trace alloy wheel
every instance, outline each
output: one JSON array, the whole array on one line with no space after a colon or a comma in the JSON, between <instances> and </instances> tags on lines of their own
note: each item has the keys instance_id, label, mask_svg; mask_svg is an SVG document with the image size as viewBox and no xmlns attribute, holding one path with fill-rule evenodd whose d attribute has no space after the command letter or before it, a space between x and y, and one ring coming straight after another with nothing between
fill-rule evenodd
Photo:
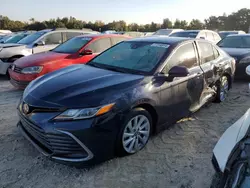
<instances>
[{"instance_id":1,"label":"alloy wheel","mask_svg":"<svg viewBox=\"0 0 250 188\"><path fill-rule=\"evenodd\" d=\"M146 144L149 138L150 134L150 122L148 118L144 115L137 115L130 120L125 127L124 132L123 130L122 142L124 150L128 153L132 154L137 152L143 148Z\"/></svg>"},{"instance_id":2,"label":"alloy wheel","mask_svg":"<svg viewBox=\"0 0 250 188\"><path fill-rule=\"evenodd\" d=\"M223 76L221 80L220 93L220 100L223 101L225 100L229 90L229 84L228 80L226 76L224 76L224 78Z\"/></svg>"}]
</instances>

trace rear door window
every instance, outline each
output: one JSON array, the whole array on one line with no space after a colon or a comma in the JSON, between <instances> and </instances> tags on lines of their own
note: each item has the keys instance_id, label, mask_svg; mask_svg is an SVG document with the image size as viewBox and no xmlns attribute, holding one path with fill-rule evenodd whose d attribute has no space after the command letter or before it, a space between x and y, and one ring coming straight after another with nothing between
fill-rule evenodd
<instances>
[{"instance_id":1,"label":"rear door window","mask_svg":"<svg viewBox=\"0 0 250 188\"><path fill-rule=\"evenodd\" d=\"M127 39L123 37L111 37L112 44L114 45Z\"/></svg>"},{"instance_id":2,"label":"rear door window","mask_svg":"<svg viewBox=\"0 0 250 188\"><path fill-rule=\"evenodd\" d=\"M76 36L82 35L82 33L78 32L67 32L65 33L66 39L67 40L68 40Z\"/></svg>"},{"instance_id":3,"label":"rear door window","mask_svg":"<svg viewBox=\"0 0 250 188\"><path fill-rule=\"evenodd\" d=\"M206 32L207 40L212 41L214 41L214 38L212 33L210 32Z\"/></svg>"},{"instance_id":4,"label":"rear door window","mask_svg":"<svg viewBox=\"0 0 250 188\"><path fill-rule=\"evenodd\" d=\"M45 36L44 39L45 45L60 44L62 43L62 33L60 32L55 32L57 33L52 33Z\"/></svg>"},{"instance_id":5,"label":"rear door window","mask_svg":"<svg viewBox=\"0 0 250 188\"><path fill-rule=\"evenodd\" d=\"M199 47L201 59L201 63L203 64L211 61L215 59L213 48L211 44L207 42L203 42L199 41L197 42Z\"/></svg>"},{"instance_id":6,"label":"rear door window","mask_svg":"<svg viewBox=\"0 0 250 188\"><path fill-rule=\"evenodd\" d=\"M194 44L192 43L187 43L189 44L185 44L179 47L170 58L167 63L164 69L164 73L167 74L170 69L175 66L184 66L188 68L190 68L194 67L198 65L197 60L196 52L195 51Z\"/></svg>"},{"instance_id":7,"label":"rear door window","mask_svg":"<svg viewBox=\"0 0 250 188\"><path fill-rule=\"evenodd\" d=\"M99 53L103 51L104 51L112 46L111 43L111 39L109 38L100 38L102 39L98 39L94 41L85 48L88 49L92 50L93 53Z\"/></svg>"}]
</instances>

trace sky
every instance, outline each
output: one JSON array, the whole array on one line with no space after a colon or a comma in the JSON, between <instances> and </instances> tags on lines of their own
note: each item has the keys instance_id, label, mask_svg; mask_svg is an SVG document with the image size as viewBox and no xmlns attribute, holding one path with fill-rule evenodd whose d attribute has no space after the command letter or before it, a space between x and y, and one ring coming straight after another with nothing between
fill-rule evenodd
<instances>
[{"instance_id":1,"label":"sky","mask_svg":"<svg viewBox=\"0 0 250 188\"><path fill-rule=\"evenodd\" d=\"M243 8L250 8L249 0L239 0L230 2L229 0L150 0L70 0L0 0L1 3L0 8L0 15L7 16L11 19L24 21L28 21L30 18L34 18L39 21L47 20L51 18L64 17L72 16L85 21L92 21L100 20L106 23L111 22L114 20L124 20L128 23L133 23L144 24L153 22L162 23L163 18L169 18L172 22L176 19L184 19L188 21L194 18L202 21L212 15L218 16L224 13L229 14Z\"/></svg>"}]
</instances>

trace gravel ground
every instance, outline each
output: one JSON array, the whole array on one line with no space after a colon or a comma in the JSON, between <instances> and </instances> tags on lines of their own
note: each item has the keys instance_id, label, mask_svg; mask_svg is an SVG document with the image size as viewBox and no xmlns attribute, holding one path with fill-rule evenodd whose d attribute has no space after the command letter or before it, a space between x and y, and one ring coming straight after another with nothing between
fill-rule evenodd
<instances>
[{"instance_id":1,"label":"gravel ground","mask_svg":"<svg viewBox=\"0 0 250 188\"><path fill-rule=\"evenodd\" d=\"M250 106L248 87L248 83L239 82L234 84L234 87L226 101L221 104L209 104L193 115L189 121L182 122L172 126L167 130L151 138L146 148L137 154L132 156L114 159L94 167L88 170L78 169L53 162L41 155L17 130L16 125L18 119L16 113L16 106L20 97L23 93L14 89L5 78L0 77L0 183L0 187L9 188L40 188L44 187L49 188L55 187L66 188L92 188L99 187L104 188L108 187L121 188L157 188L206 188L210 186L211 178L214 172L211 162L212 150L215 144L223 132L234 122L245 113Z\"/></svg>"}]
</instances>

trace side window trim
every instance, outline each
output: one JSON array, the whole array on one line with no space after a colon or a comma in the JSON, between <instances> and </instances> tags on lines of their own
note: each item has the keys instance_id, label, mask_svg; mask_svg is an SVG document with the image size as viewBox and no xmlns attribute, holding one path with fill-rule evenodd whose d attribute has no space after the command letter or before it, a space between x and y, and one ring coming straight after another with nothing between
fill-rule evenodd
<instances>
[{"instance_id":1,"label":"side window trim","mask_svg":"<svg viewBox=\"0 0 250 188\"><path fill-rule=\"evenodd\" d=\"M159 72L162 73L166 74L164 72L164 70L167 64L172 57L179 49L180 48L185 45L190 44L192 44L193 48L194 48L195 54L196 55L196 51L194 44L194 41L190 41L183 43L179 45L179 46L174 49L164 62L162 66L161 67ZM198 62L197 55L196 58L196 62L198 66L199 60Z\"/></svg>"},{"instance_id":2,"label":"side window trim","mask_svg":"<svg viewBox=\"0 0 250 188\"><path fill-rule=\"evenodd\" d=\"M44 35L40 37L41 38L37 40L37 42L43 40L44 42L46 41L44 41L47 36L57 33L60 33L60 35L62 43L63 43L63 36L62 32L49 32ZM45 42L45 45L55 45L53 44L46 44Z\"/></svg>"}]
</instances>

